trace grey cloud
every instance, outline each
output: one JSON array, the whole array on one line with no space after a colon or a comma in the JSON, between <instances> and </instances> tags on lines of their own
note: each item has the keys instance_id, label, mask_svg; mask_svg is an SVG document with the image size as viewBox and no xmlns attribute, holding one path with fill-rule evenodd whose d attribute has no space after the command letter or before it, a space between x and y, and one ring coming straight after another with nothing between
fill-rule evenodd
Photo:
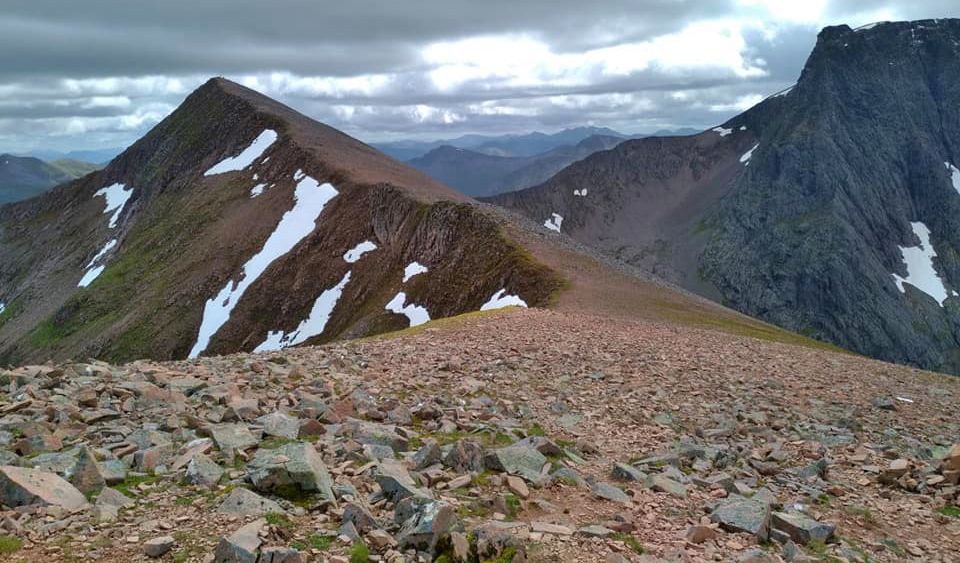
<instances>
[{"instance_id":1,"label":"grey cloud","mask_svg":"<svg viewBox=\"0 0 960 563\"><path fill-rule=\"evenodd\" d=\"M0 17L0 150L27 150L39 144L62 149L127 144L143 133L211 74L237 78L281 72L297 77L353 77L372 74L389 75L389 84L374 91L268 87L266 92L316 118L368 140L406 136L453 136L470 132L491 133L569 127L589 122L635 132L682 126L703 127L721 122L736 112L710 109L733 106L745 97L771 94L795 81L818 32L813 25L787 25L765 16L766 31L751 26L760 13L736 0L607 0L585 4L582 0L526 0L522 1L430 0L332 2L328 0L167 0L156 2L85 0L64 8L63 0L5 0ZM553 53L566 54L648 40L676 32L697 21L742 18L748 58L764 61L765 76L742 76L716 68L676 69L653 67L620 76L596 73L580 84L553 82L519 86L506 79L484 77L441 91L431 80L420 50L428 44L479 36L513 34L529 36L545 42ZM960 8L953 0L831 0L824 23L862 24L866 15L886 10L904 19L960 16ZM419 104L448 119L423 119L416 109ZM129 105L94 98L125 96ZM576 101L558 104L557 97Z\"/></svg>"}]
</instances>

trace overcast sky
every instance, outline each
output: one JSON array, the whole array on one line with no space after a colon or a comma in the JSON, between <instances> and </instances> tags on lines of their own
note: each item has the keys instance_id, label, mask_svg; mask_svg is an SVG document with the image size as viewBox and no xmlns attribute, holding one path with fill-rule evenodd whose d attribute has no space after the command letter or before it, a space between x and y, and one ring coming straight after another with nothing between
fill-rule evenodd
<instances>
[{"instance_id":1,"label":"overcast sky","mask_svg":"<svg viewBox=\"0 0 960 563\"><path fill-rule=\"evenodd\" d=\"M960 3L955 0L550 0L268 0L82 0L4 0L0 15L0 153L127 146L174 109L190 91L215 74L230 77L364 140L453 137L465 133L552 131L580 125L608 126L628 133L714 125L794 82L822 26L843 23L853 27L875 21L960 16Z\"/></svg>"}]
</instances>

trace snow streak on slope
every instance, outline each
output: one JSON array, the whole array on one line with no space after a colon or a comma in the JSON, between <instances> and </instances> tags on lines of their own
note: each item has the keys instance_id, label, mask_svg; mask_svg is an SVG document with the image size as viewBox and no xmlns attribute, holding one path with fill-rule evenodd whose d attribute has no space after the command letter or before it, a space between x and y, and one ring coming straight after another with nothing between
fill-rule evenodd
<instances>
[{"instance_id":1,"label":"snow streak on slope","mask_svg":"<svg viewBox=\"0 0 960 563\"><path fill-rule=\"evenodd\" d=\"M6 307L4 303L0 302L0 314L2 314L5 310Z\"/></svg>"},{"instance_id":2,"label":"snow streak on slope","mask_svg":"<svg viewBox=\"0 0 960 563\"><path fill-rule=\"evenodd\" d=\"M407 316L411 327L417 326L425 323L431 320L428 311L423 307L413 304L405 305L407 298L405 292L399 292L385 307L385 309L397 314L402 314Z\"/></svg>"},{"instance_id":3,"label":"snow streak on slope","mask_svg":"<svg viewBox=\"0 0 960 563\"><path fill-rule=\"evenodd\" d=\"M518 296L514 295L506 295L506 289L504 288L495 293L485 304L481 306L481 311L487 311L512 306L527 307L526 302Z\"/></svg>"},{"instance_id":4,"label":"snow streak on slope","mask_svg":"<svg viewBox=\"0 0 960 563\"><path fill-rule=\"evenodd\" d=\"M552 213L552 217L545 221L544 224L546 228L557 232L561 232L561 228L563 217L556 213Z\"/></svg>"},{"instance_id":5,"label":"snow streak on slope","mask_svg":"<svg viewBox=\"0 0 960 563\"><path fill-rule=\"evenodd\" d=\"M952 184L955 190L960 194L960 170L948 162L944 162L946 168L951 172L951 176Z\"/></svg>"},{"instance_id":6,"label":"snow streak on slope","mask_svg":"<svg viewBox=\"0 0 960 563\"><path fill-rule=\"evenodd\" d=\"M377 249L377 245L371 241L364 241L346 253L342 258L348 263L355 263L366 253Z\"/></svg>"},{"instance_id":7,"label":"snow streak on slope","mask_svg":"<svg viewBox=\"0 0 960 563\"><path fill-rule=\"evenodd\" d=\"M294 176L299 178L295 191L293 208L285 213L259 253L253 256L244 266L239 281L228 281L218 294L206 303L196 342L191 351L189 357L194 358L207 349L210 340L229 319L231 312L245 292L264 272L273 261L287 253L314 230L315 224L326 204L339 193L330 183L321 184L311 177L305 175L301 170Z\"/></svg>"},{"instance_id":8,"label":"snow streak on slope","mask_svg":"<svg viewBox=\"0 0 960 563\"><path fill-rule=\"evenodd\" d=\"M759 147L759 143L754 145L751 149L742 155L739 160L742 164L748 165L751 158L755 150Z\"/></svg>"},{"instance_id":9,"label":"snow streak on slope","mask_svg":"<svg viewBox=\"0 0 960 563\"><path fill-rule=\"evenodd\" d=\"M722 137L732 134L733 130L729 128L724 128L721 126L719 126L712 129L713 132L716 132Z\"/></svg>"},{"instance_id":10,"label":"snow streak on slope","mask_svg":"<svg viewBox=\"0 0 960 563\"><path fill-rule=\"evenodd\" d=\"M300 323L296 329L289 334L279 331L270 331L266 341L257 347L254 352L274 351L302 343L310 338L322 334L344 289L351 278L351 272L348 271L338 284L332 288L324 291L315 301L307 318Z\"/></svg>"},{"instance_id":11,"label":"snow streak on slope","mask_svg":"<svg viewBox=\"0 0 960 563\"><path fill-rule=\"evenodd\" d=\"M104 214L113 212L109 222L109 228L115 228L120 215L133 192L133 188L127 190L124 184L116 183L112 185L98 190L93 197L102 196L107 200Z\"/></svg>"},{"instance_id":12,"label":"snow streak on slope","mask_svg":"<svg viewBox=\"0 0 960 563\"><path fill-rule=\"evenodd\" d=\"M203 176L210 176L227 172L243 170L263 155L264 152L276 141L278 136L275 131L267 129L262 132L246 149L236 156L227 158L217 164L205 172Z\"/></svg>"},{"instance_id":13,"label":"snow streak on slope","mask_svg":"<svg viewBox=\"0 0 960 563\"><path fill-rule=\"evenodd\" d=\"M117 239L112 239L97 253L87 266L87 270L86 272L78 284L78 287L87 287L104 271L105 267L104 265L94 267L105 255L117 245Z\"/></svg>"},{"instance_id":14,"label":"snow streak on slope","mask_svg":"<svg viewBox=\"0 0 960 563\"><path fill-rule=\"evenodd\" d=\"M904 283L908 283L926 293L935 299L941 307L948 295L942 280L934 268L932 260L937 255L929 239L930 231L923 222L912 222L911 227L921 242L920 247L900 247L907 270L907 277L903 278L896 274L892 274L896 284L901 292L905 293Z\"/></svg>"},{"instance_id":15,"label":"snow streak on slope","mask_svg":"<svg viewBox=\"0 0 960 563\"><path fill-rule=\"evenodd\" d=\"M427 267L415 261L406 266L404 273L403 284L413 277L428 271Z\"/></svg>"}]
</instances>

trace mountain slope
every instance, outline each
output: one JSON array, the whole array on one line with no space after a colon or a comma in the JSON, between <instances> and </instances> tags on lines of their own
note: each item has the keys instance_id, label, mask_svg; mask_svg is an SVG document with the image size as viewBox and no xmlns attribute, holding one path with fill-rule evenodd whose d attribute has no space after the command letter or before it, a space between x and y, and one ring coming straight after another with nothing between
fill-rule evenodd
<instances>
[{"instance_id":1,"label":"mountain slope","mask_svg":"<svg viewBox=\"0 0 960 563\"><path fill-rule=\"evenodd\" d=\"M180 108L102 170L28 201L0 207L0 363L83 357L123 360L146 357L158 359L259 350L363 336L402 328L431 319L512 304L559 307L648 318L683 315L776 340L795 338L728 310L618 268L499 209L480 204L349 137L236 84L216 78L190 95Z\"/></svg>"},{"instance_id":2,"label":"mountain slope","mask_svg":"<svg viewBox=\"0 0 960 563\"><path fill-rule=\"evenodd\" d=\"M484 197L526 188L543 182L565 167L598 151L608 149L623 141L622 137L596 135L585 139L574 145L565 145L537 155L521 157L497 156L446 145L433 150L421 157L409 161L410 165L472 197Z\"/></svg>"},{"instance_id":3,"label":"mountain slope","mask_svg":"<svg viewBox=\"0 0 960 563\"><path fill-rule=\"evenodd\" d=\"M21 157L5 154L0 156L0 204L29 199L59 184L82 176L95 170L97 167L88 163L70 160L56 161L48 163L33 157Z\"/></svg>"},{"instance_id":4,"label":"mountain slope","mask_svg":"<svg viewBox=\"0 0 960 563\"><path fill-rule=\"evenodd\" d=\"M626 142L569 167L541 186L495 198L496 202L555 225L560 215L561 231L746 313L874 357L955 372L960 371L960 301L953 293L960 283L960 172L954 173L960 153L960 19L880 24L855 31L843 25L823 30L796 86L764 102L717 128L692 137L647 139Z\"/></svg>"}]
</instances>

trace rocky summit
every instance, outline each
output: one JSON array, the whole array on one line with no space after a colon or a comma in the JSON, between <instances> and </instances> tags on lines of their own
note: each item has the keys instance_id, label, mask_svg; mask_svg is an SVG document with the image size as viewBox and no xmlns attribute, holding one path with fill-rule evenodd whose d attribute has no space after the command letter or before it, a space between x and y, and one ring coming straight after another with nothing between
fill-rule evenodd
<instances>
[{"instance_id":1,"label":"rocky summit","mask_svg":"<svg viewBox=\"0 0 960 563\"><path fill-rule=\"evenodd\" d=\"M910 22L888 22L856 29L843 25L823 29L796 85L772 96L744 113L696 136L634 139L575 163L542 185L491 199L556 230L712 299L785 328L877 358L960 374L960 266L958 262L960 199L960 19L941 19Z\"/></svg>"},{"instance_id":2,"label":"rocky summit","mask_svg":"<svg viewBox=\"0 0 960 563\"><path fill-rule=\"evenodd\" d=\"M843 354L700 329L563 312L519 309L457 318L424 330L323 346L172 362L139 361L123 365L92 362L25 366L0 372L0 545L5 561L351 562L720 561L955 561L960 548L960 389L956 379Z\"/></svg>"}]
</instances>

